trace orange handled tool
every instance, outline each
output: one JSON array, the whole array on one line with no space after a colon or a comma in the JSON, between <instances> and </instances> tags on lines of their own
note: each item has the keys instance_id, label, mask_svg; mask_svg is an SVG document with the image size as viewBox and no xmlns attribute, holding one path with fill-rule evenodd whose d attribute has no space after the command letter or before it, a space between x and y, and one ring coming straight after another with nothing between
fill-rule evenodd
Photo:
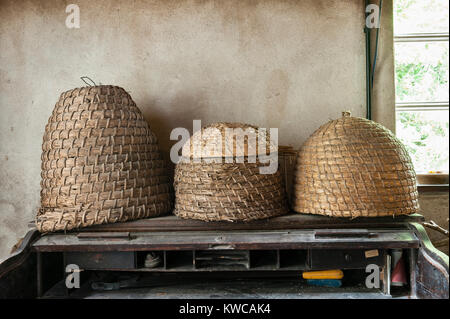
<instances>
[{"instance_id":1,"label":"orange handled tool","mask_svg":"<svg viewBox=\"0 0 450 319\"><path fill-rule=\"evenodd\" d=\"M315 271L303 272L302 276L303 276L304 279L342 279L344 275L342 271L343 270L325 270L321 271Z\"/></svg>"}]
</instances>

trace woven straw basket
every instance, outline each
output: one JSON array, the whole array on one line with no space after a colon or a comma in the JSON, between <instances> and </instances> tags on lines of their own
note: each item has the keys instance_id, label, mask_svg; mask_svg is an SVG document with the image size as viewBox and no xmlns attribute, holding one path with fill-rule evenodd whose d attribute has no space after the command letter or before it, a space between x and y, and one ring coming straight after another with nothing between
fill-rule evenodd
<instances>
[{"instance_id":1,"label":"woven straw basket","mask_svg":"<svg viewBox=\"0 0 450 319\"><path fill-rule=\"evenodd\" d=\"M224 132L228 129L254 130L257 142L266 139L261 149L265 152L270 151L276 156L276 148L265 135L258 128L246 124L234 123L217 123L206 127L195 133L183 147L182 154L184 160L176 165L174 185L176 195L175 208L175 214L180 217L209 221L247 221L266 218L287 213L286 195L279 170L272 174L261 174L260 167L266 165L259 161L258 149L246 140L242 143ZM208 146L216 146L216 152L211 151L214 147L208 148Z\"/></svg>"},{"instance_id":2,"label":"woven straw basket","mask_svg":"<svg viewBox=\"0 0 450 319\"><path fill-rule=\"evenodd\" d=\"M416 177L411 160L404 146L389 130L377 123L361 118L351 117L349 112L344 112L342 118L328 122L311 135L300 150L297 162L294 195L294 210L300 213L317 214L339 217L370 217L403 215L418 212L418 194L416 184Z\"/></svg>"},{"instance_id":3,"label":"woven straw basket","mask_svg":"<svg viewBox=\"0 0 450 319\"><path fill-rule=\"evenodd\" d=\"M151 132L141 113L128 93L123 88L112 86L94 86L75 89L62 93L47 124L43 138L41 196L41 207L36 219L37 229L42 232L51 232L61 230L67 230L99 224L120 222L159 215L169 212L171 208L171 194L163 160L159 152L156 136Z\"/></svg>"}]
</instances>

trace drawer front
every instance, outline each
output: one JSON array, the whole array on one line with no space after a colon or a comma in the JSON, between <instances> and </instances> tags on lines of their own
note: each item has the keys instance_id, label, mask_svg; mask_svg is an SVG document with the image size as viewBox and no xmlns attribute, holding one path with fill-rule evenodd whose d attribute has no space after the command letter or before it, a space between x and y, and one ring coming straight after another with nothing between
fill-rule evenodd
<instances>
[{"instance_id":1,"label":"drawer front","mask_svg":"<svg viewBox=\"0 0 450 319\"><path fill-rule=\"evenodd\" d=\"M72 264L78 265L82 269L133 269L136 267L135 258L135 252L66 252L65 255L65 265Z\"/></svg>"},{"instance_id":2,"label":"drawer front","mask_svg":"<svg viewBox=\"0 0 450 319\"><path fill-rule=\"evenodd\" d=\"M384 256L385 252L382 250L338 250L318 249L316 250L310 250L309 260L311 269L365 269L368 264L375 264L381 266L384 264Z\"/></svg>"}]
</instances>

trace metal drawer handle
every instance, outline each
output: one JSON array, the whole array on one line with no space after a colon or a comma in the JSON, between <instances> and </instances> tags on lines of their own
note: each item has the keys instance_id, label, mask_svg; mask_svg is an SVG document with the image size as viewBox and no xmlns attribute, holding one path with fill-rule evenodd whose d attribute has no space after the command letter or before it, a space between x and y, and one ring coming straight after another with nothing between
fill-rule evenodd
<instances>
[{"instance_id":1,"label":"metal drawer handle","mask_svg":"<svg viewBox=\"0 0 450 319\"><path fill-rule=\"evenodd\" d=\"M345 230L319 230L315 231L314 236L315 234L315 238L366 238L375 237L378 235L365 229L347 229Z\"/></svg>"},{"instance_id":2,"label":"metal drawer handle","mask_svg":"<svg viewBox=\"0 0 450 319\"><path fill-rule=\"evenodd\" d=\"M235 249L235 247L234 245L220 244L210 244L209 247L209 249L226 250L230 250Z\"/></svg>"}]
</instances>

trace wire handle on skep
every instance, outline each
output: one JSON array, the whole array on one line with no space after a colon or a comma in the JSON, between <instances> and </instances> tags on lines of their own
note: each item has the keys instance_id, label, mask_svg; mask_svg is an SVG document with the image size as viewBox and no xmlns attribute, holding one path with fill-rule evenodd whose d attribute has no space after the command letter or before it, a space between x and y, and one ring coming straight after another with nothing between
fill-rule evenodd
<instances>
[{"instance_id":1,"label":"wire handle on skep","mask_svg":"<svg viewBox=\"0 0 450 319\"><path fill-rule=\"evenodd\" d=\"M96 86L96 84L92 79L87 76L83 76L79 78L87 85L90 86ZM90 81L92 83L87 82L86 79Z\"/></svg>"}]
</instances>

